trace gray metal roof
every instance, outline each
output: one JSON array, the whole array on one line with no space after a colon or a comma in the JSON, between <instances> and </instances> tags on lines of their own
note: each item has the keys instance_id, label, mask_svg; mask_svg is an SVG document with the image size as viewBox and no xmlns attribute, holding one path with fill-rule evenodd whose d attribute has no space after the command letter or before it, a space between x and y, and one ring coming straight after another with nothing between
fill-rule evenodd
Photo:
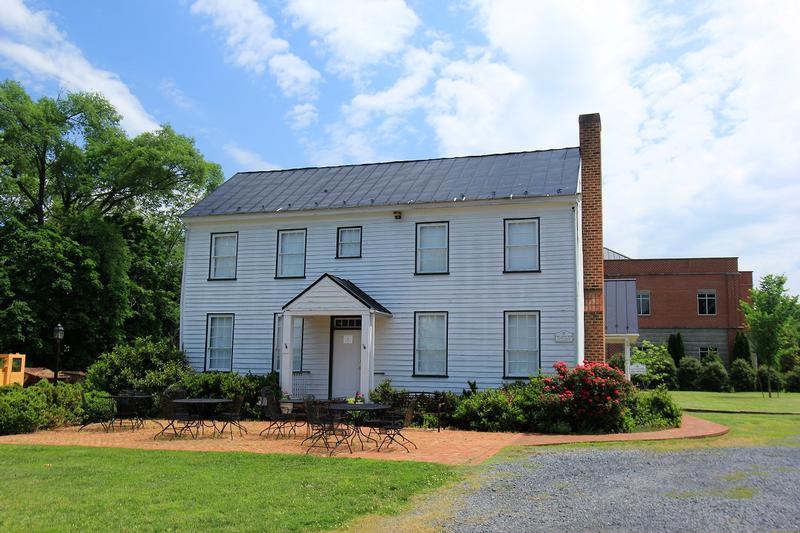
<instances>
[{"instance_id":1,"label":"gray metal roof","mask_svg":"<svg viewBox=\"0 0 800 533\"><path fill-rule=\"evenodd\" d=\"M605 280L604 284L605 304L605 326L607 335L622 334L639 334L636 301L636 281L632 279L615 279L613 280Z\"/></svg>"},{"instance_id":2,"label":"gray metal roof","mask_svg":"<svg viewBox=\"0 0 800 533\"><path fill-rule=\"evenodd\" d=\"M498 198L573 195L577 190L580 157L578 147L560 149L475 156L268 171L237 173L185 213L185 217L231 214L275 212L338 208L418 204L491 199Z\"/></svg>"}]
</instances>

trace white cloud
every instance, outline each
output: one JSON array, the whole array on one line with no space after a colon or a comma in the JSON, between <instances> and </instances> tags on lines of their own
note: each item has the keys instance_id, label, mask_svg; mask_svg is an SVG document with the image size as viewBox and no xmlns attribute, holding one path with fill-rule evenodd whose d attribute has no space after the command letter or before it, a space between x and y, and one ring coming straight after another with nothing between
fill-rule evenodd
<instances>
[{"instance_id":1,"label":"white cloud","mask_svg":"<svg viewBox=\"0 0 800 533\"><path fill-rule=\"evenodd\" d=\"M228 61L232 64L254 74L263 74L267 68L276 79L284 95L313 97L316 93L316 84L321 78L320 74L304 60L289 52L289 42L274 35L275 25L273 20L255 0L197 0L191 7L191 12L211 18L215 28L224 34L228 55Z\"/></svg>"},{"instance_id":2,"label":"white cloud","mask_svg":"<svg viewBox=\"0 0 800 533\"><path fill-rule=\"evenodd\" d=\"M84 56L81 50L69 41L51 20L46 11L32 11L20 0L0 0L0 27L4 34L0 36L0 57L14 70L39 79L53 79L67 91L89 91L101 93L114 105L123 118L121 124L131 135L158 129L158 122L146 112L139 100L116 74L93 66Z\"/></svg>"},{"instance_id":3,"label":"white cloud","mask_svg":"<svg viewBox=\"0 0 800 533\"><path fill-rule=\"evenodd\" d=\"M235 171L247 171L270 170L279 168L278 166L263 159L260 155L255 152L245 149L234 143L228 143L223 146L225 151L240 167Z\"/></svg>"},{"instance_id":4,"label":"white cloud","mask_svg":"<svg viewBox=\"0 0 800 533\"><path fill-rule=\"evenodd\" d=\"M366 66L379 62L387 56L403 50L408 40L420 24L420 20L411 8L402 0L338 0L334 2L326 0L289 0L286 10L296 20L299 25L307 27L311 33L321 38L330 50L333 56L330 66L334 71L351 74Z\"/></svg>"},{"instance_id":5,"label":"white cloud","mask_svg":"<svg viewBox=\"0 0 800 533\"><path fill-rule=\"evenodd\" d=\"M312 103L296 104L286 115L286 118L292 128L298 130L302 130L307 128L317 122L318 116L316 107Z\"/></svg>"},{"instance_id":6,"label":"white cloud","mask_svg":"<svg viewBox=\"0 0 800 533\"><path fill-rule=\"evenodd\" d=\"M192 110L195 106L194 101L189 98L185 94L177 85L173 79L165 79L160 83L159 87L163 95L174 104L178 107L184 110Z\"/></svg>"}]
</instances>

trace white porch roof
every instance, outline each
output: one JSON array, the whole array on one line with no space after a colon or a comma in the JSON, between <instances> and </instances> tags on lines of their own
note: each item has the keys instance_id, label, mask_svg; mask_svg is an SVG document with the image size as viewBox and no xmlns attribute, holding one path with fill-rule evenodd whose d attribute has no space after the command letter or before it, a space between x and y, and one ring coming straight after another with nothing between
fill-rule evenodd
<instances>
[{"instance_id":1,"label":"white porch roof","mask_svg":"<svg viewBox=\"0 0 800 533\"><path fill-rule=\"evenodd\" d=\"M391 312L352 282L328 273L325 273L281 308L284 312L297 316L361 314L367 312L388 316L391 316Z\"/></svg>"}]
</instances>

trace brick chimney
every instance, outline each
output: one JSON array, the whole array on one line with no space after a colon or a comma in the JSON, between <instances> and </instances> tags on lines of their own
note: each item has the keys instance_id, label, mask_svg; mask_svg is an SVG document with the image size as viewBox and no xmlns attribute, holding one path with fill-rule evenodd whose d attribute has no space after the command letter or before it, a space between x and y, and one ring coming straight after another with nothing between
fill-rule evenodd
<instances>
[{"instance_id":1,"label":"brick chimney","mask_svg":"<svg viewBox=\"0 0 800 533\"><path fill-rule=\"evenodd\" d=\"M589 362L605 361L604 279L602 205L601 136L601 124L600 115L596 113L579 115L579 139L581 163L583 279L584 299L584 361Z\"/></svg>"}]
</instances>

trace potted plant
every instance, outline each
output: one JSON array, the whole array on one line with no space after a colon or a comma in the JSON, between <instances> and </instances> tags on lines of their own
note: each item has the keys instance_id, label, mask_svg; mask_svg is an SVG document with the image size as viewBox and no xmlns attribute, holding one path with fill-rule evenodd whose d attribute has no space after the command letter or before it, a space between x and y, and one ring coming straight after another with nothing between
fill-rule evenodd
<instances>
[{"instance_id":1,"label":"potted plant","mask_svg":"<svg viewBox=\"0 0 800 533\"><path fill-rule=\"evenodd\" d=\"M282 391L280 399L280 409L283 414L289 414L292 412L293 404L290 400L291 400L290 395L287 391Z\"/></svg>"}]
</instances>

